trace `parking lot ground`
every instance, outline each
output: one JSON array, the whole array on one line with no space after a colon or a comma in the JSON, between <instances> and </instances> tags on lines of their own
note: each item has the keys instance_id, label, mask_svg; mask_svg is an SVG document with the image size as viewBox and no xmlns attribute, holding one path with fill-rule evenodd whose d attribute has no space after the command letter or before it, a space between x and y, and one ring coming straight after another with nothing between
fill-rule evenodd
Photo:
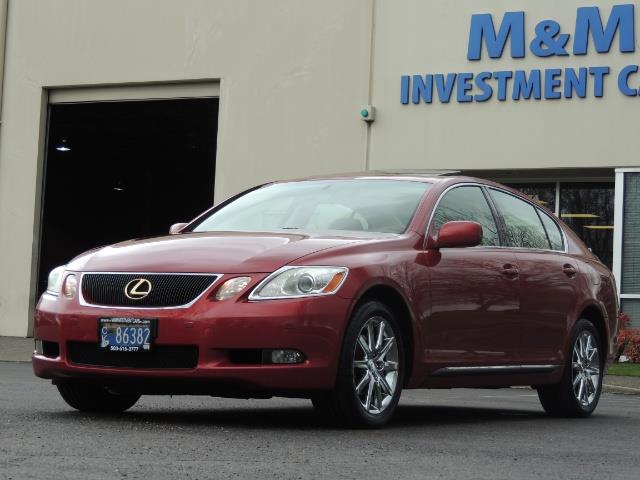
<instances>
[{"instance_id":1,"label":"parking lot ground","mask_svg":"<svg viewBox=\"0 0 640 480\"><path fill-rule=\"evenodd\" d=\"M398 413L386 429L374 431L355 431L324 427L315 416L309 401L281 399L263 400L236 400L201 397L143 397L133 409L122 415L94 416L74 411L63 402L50 382L33 377L29 363L0 363L0 479L103 479L107 478L184 479L229 478L293 479L306 478L479 479L561 478L566 479L640 479L640 397L604 394L595 416L586 420L550 418L543 413L535 392L529 389L416 391L405 391Z\"/></svg>"}]
</instances>

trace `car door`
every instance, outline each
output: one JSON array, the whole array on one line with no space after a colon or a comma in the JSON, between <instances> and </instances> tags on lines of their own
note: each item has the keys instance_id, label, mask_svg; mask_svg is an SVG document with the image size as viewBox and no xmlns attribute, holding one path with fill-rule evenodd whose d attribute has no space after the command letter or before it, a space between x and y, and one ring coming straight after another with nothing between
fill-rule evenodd
<instances>
[{"instance_id":1,"label":"car door","mask_svg":"<svg viewBox=\"0 0 640 480\"><path fill-rule=\"evenodd\" d=\"M520 273L520 309L521 355L524 363L537 364L552 364L562 361L562 344L567 332L569 318L576 304L578 292L578 266L574 259L565 253L565 239L559 226L549 215L535 205L507 192L495 189L488 189L504 223L505 243L514 249Z\"/></svg>"},{"instance_id":2,"label":"car door","mask_svg":"<svg viewBox=\"0 0 640 480\"><path fill-rule=\"evenodd\" d=\"M430 274L431 309L425 334L429 362L435 371L446 367L448 373L455 373L457 368L468 366L499 366L513 364L516 360L519 335L518 326L519 299L518 270L515 256L512 251L500 248L500 236L495 216L482 187L475 185L461 185L446 191L437 205L429 228L429 235L435 236L443 224L449 221L474 221L480 223L483 229L483 240L481 246L469 248L449 248L431 249L426 252Z\"/></svg>"}]
</instances>

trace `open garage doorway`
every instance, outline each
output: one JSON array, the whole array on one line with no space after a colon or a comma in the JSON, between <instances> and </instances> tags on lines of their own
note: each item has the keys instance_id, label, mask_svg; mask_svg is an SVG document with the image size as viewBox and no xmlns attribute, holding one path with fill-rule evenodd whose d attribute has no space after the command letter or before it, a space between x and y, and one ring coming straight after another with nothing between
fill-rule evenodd
<instances>
[{"instance_id":1,"label":"open garage doorway","mask_svg":"<svg viewBox=\"0 0 640 480\"><path fill-rule=\"evenodd\" d=\"M56 266L64 264L81 252L95 247L133 238L165 234L172 223L189 220L213 204L218 110L218 98L195 98L162 100L53 104L49 106L48 132L45 161L40 250L38 270L38 297L45 290L48 272Z\"/></svg>"}]
</instances>

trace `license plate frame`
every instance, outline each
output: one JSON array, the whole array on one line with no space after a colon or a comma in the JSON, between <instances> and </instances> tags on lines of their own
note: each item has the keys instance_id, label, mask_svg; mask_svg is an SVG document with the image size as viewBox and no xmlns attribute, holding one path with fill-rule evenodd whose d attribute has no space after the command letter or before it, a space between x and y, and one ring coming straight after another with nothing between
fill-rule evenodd
<instances>
[{"instance_id":1,"label":"license plate frame","mask_svg":"<svg viewBox=\"0 0 640 480\"><path fill-rule=\"evenodd\" d=\"M108 352L119 353L123 352L130 353L143 353L152 351L154 341L157 336L157 319L149 318L127 317L102 317L97 319L98 348ZM120 328L120 335L118 336L118 328Z\"/></svg>"}]
</instances>

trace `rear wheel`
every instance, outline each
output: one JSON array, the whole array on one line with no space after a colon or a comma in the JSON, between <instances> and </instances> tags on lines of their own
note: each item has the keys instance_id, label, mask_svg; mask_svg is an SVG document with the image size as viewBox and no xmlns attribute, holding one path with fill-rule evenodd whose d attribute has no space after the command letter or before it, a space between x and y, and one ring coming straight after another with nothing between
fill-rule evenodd
<instances>
[{"instance_id":1,"label":"rear wheel","mask_svg":"<svg viewBox=\"0 0 640 480\"><path fill-rule=\"evenodd\" d=\"M140 399L140 394L121 394L112 391L103 386L77 382L64 382L56 385L60 394L67 404L73 408L84 412L105 413L120 413L132 407Z\"/></svg>"},{"instance_id":2,"label":"rear wheel","mask_svg":"<svg viewBox=\"0 0 640 480\"><path fill-rule=\"evenodd\" d=\"M369 301L356 310L346 331L335 390L312 398L313 405L323 416L342 425L363 428L374 428L383 426L392 416L397 406L401 394L404 371L404 356L402 336L394 315L384 304L376 301Z\"/></svg>"},{"instance_id":3,"label":"rear wheel","mask_svg":"<svg viewBox=\"0 0 640 480\"><path fill-rule=\"evenodd\" d=\"M601 351L601 344L598 332L591 321L582 318L577 323L575 327L565 369L561 382L555 385L538 387L538 394L542 405L547 413L558 416L579 417L587 417L592 414L598 403L602 387L602 374L604 363L604 355Z\"/></svg>"}]
</instances>

